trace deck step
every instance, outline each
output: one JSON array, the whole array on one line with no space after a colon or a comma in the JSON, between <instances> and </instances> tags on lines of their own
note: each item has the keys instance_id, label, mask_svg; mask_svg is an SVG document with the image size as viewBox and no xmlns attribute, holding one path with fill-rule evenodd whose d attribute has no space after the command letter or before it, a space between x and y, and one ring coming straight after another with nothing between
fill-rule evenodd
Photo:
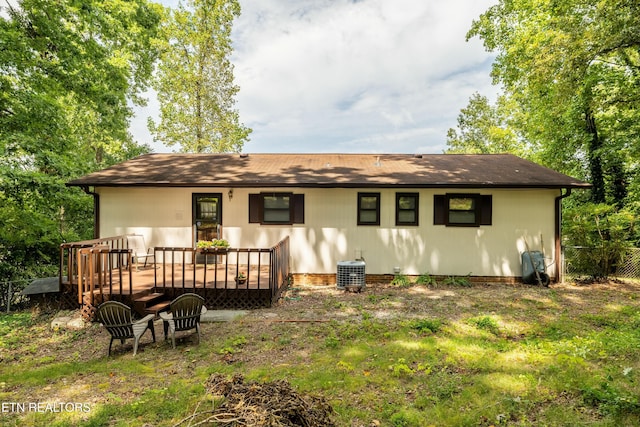
<instances>
[{"instance_id":1,"label":"deck step","mask_svg":"<svg viewBox=\"0 0 640 427\"><path fill-rule=\"evenodd\" d=\"M152 306L148 307L145 308L145 314L153 314L158 317L158 313L164 311L168 310L170 305L170 301L163 301Z\"/></svg>"},{"instance_id":2,"label":"deck step","mask_svg":"<svg viewBox=\"0 0 640 427\"><path fill-rule=\"evenodd\" d=\"M154 292L138 297L133 300L133 307L136 312L137 313L142 316L149 314L153 314L157 316L159 312L167 310L170 304L165 295L161 293Z\"/></svg>"},{"instance_id":3,"label":"deck step","mask_svg":"<svg viewBox=\"0 0 640 427\"><path fill-rule=\"evenodd\" d=\"M146 295L136 298L135 299L136 302L147 303L155 300L164 297L164 294L160 293L151 293Z\"/></svg>"}]
</instances>

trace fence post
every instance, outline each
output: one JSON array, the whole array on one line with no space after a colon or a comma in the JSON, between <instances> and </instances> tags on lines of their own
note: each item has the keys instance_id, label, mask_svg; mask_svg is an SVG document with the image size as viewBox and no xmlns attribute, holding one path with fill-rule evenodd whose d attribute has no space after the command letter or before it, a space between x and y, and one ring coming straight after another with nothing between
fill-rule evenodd
<instances>
[{"instance_id":1,"label":"fence post","mask_svg":"<svg viewBox=\"0 0 640 427\"><path fill-rule=\"evenodd\" d=\"M6 311L7 315L10 311L10 308L12 296L12 282L8 282L7 302L6 309Z\"/></svg>"}]
</instances>

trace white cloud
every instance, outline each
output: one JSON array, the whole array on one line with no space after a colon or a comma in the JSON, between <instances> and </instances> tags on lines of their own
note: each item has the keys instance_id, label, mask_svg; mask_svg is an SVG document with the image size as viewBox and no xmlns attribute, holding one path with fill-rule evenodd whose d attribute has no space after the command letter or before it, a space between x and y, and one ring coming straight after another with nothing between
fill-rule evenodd
<instances>
[{"instance_id":1,"label":"white cloud","mask_svg":"<svg viewBox=\"0 0 640 427\"><path fill-rule=\"evenodd\" d=\"M251 140L244 148L249 152L441 152L445 147L446 130L456 124L457 115L475 90L489 96L497 91L491 86L489 72L491 56L485 52L479 40L464 41L472 21L493 3L486 0L364 0L360 1L276 0L241 1L242 15L234 24L233 38L235 50L232 60L235 66L235 79L240 88L237 105L242 122L253 129Z\"/></svg>"}]
</instances>

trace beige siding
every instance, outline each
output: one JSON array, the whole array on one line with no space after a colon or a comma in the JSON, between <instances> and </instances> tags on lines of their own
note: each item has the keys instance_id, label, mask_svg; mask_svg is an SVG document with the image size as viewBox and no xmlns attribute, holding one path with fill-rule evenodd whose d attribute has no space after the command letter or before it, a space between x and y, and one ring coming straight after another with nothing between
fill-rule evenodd
<instances>
[{"instance_id":1,"label":"beige siding","mask_svg":"<svg viewBox=\"0 0 640 427\"><path fill-rule=\"evenodd\" d=\"M305 193L305 223L292 226L268 226L248 223L248 194L268 191L281 192L282 188L253 190L234 188L231 200L227 189L151 188L100 188L101 218L101 236L135 233L144 234L149 246L193 246L191 193L223 193L223 235L234 247L270 247L287 235L291 238L291 262L293 273L335 273L337 262L362 256L367 263L366 272L373 274L392 274L397 266L405 274L465 275L470 273L475 276L521 276L521 254L525 249L525 237L532 250L540 250L542 238L548 263L553 259L554 227L554 198L561 193L557 190L464 190L469 192L493 195L493 225L463 228L433 225L433 195L448 192L444 190L381 189L381 226L357 226L357 189L292 189L294 193ZM395 192L419 192L419 227L395 227Z\"/></svg>"}]
</instances>

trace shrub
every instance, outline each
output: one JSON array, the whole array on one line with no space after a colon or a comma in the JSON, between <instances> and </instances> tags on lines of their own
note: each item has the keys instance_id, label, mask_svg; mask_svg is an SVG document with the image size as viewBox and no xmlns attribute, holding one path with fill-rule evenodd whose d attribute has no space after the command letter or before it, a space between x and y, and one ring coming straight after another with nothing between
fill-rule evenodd
<instances>
[{"instance_id":1,"label":"shrub","mask_svg":"<svg viewBox=\"0 0 640 427\"><path fill-rule=\"evenodd\" d=\"M465 287L469 287L471 286L470 275L470 274L466 276L449 276L445 278L443 282L445 285L449 285Z\"/></svg>"},{"instance_id":2,"label":"shrub","mask_svg":"<svg viewBox=\"0 0 640 427\"><path fill-rule=\"evenodd\" d=\"M391 285L394 285L400 287L407 287L411 286L411 282L408 276L407 276L403 274L397 274L391 282Z\"/></svg>"},{"instance_id":3,"label":"shrub","mask_svg":"<svg viewBox=\"0 0 640 427\"><path fill-rule=\"evenodd\" d=\"M631 245L630 241L634 236L634 216L631 212L624 210L617 211L614 206L602 204L586 204L567 211L565 215L565 238L568 245L582 248L582 255L570 260L573 270L590 276L596 279L606 278L615 271L615 267L622 259L626 251Z\"/></svg>"},{"instance_id":4,"label":"shrub","mask_svg":"<svg viewBox=\"0 0 640 427\"><path fill-rule=\"evenodd\" d=\"M417 278L415 283L420 285L431 286L437 286L437 283L434 277L433 277L428 273L423 273Z\"/></svg>"}]
</instances>

